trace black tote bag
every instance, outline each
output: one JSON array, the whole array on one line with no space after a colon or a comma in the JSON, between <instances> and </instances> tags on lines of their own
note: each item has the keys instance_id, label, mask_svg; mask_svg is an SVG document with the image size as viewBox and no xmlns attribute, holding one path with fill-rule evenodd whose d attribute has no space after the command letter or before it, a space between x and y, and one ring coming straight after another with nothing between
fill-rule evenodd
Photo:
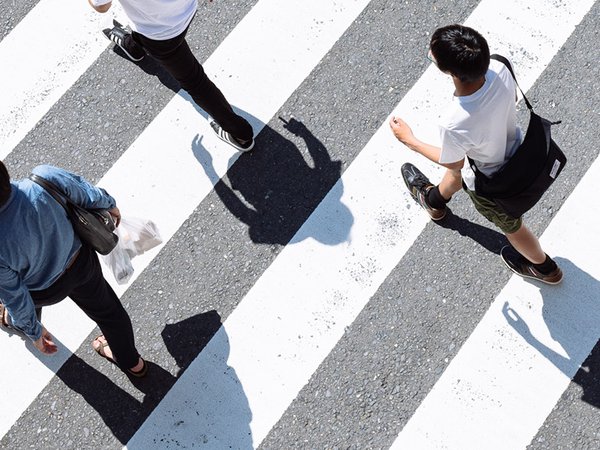
<instances>
[{"instance_id":1,"label":"black tote bag","mask_svg":"<svg viewBox=\"0 0 600 450\"><path fill-rule=\"evenodd\" d=\"M508 215L515 218L519 218L536 204L556 179L565 166L567 159L565 155L551 137L551 125L560 122L551 122L536 114L531 105L519 87L530 113L530 119L525 138L514 154L501 169L490 176L486 176L478 170L473 160L469 158L470 165L475 173L475 192L479 195L493 201ZM507 66L518 86L516 79L507 59L499 55L491 55L491 59L496 59Z\"/></svg>"},{"instance_id":2,"label":"black tote bag","mask_svg":"<svg viewBox=\"0 0 600 450\"><path fill-rule=\"evenodd\" d=\"M29 178L49 192L52 196L65 210L73 226L75 232L81 240L102 255L106 255L114 249L118 241L118 236L113 232L115 229L115 224L109 212L101 209L86 209L72 202L70 198L51 182L35 174L31 174Z\"/></svg>"}]
</instances>

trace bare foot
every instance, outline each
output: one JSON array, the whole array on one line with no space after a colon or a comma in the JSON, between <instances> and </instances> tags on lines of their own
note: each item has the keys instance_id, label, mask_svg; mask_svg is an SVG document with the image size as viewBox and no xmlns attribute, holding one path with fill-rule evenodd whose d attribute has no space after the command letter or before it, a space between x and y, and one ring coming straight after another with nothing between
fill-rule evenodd
<instances>
[{"instance_id":1,"label":"bare foot","mask_svg":"<svg viewBox=\"0 0 600 450\"><path fill-rule=\"evenodd\" d=\"M92 343L92 346L97 353L112 362L116 363L111 350L104 336L102 335L96 338ZM142 358L140 357L136 365L128 369L130 372L135 373L141 372L144 368L145 364Z\"/></svg>"}]
</instances>

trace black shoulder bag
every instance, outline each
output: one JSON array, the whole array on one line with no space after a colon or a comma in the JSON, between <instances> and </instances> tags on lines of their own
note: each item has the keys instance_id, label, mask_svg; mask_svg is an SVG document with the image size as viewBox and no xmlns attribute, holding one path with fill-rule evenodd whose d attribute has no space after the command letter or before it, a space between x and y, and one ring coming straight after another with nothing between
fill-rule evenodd
<instances>
[{"instance_id":1,"label":"black shoulder bag","mask_svg":"<svg viewBox=\"0 0 600 450\"><path fill-rule=\"evenodd\" d=\"M545 192L555 180L565 166L567 159L565 155L551 137L550 126L561 122L551 122L534 113L533 109L520 87L510 64L505 57L494 54L491 58L502 62L510 71L517 85L530 112L530 121L523 142L502 168L490 176L485 175L477 169L473 160L469 158L469 162L475 174L475 192L479 195L493 201L508 215L515 218L519 218L536 204Z\"/></svg>"},{"instance_id":2,"label":"black shoulder bag","mask_svg":"<svg viewBox=\"0 0 600 450\"><path fill-rule=\"evenodd\" d=\"M116 229L114 222L109 212L102 209L86 209L76 204L63 192L55 185L49 181L35 174L31 174L29 178L36 183L43 187L65 210L73 226L75 233L79 236L80 240L91 247L100 254L105 255L111 252L117 244L118 240L118 236L112 231Z\"/></svg>"}]
</instances>

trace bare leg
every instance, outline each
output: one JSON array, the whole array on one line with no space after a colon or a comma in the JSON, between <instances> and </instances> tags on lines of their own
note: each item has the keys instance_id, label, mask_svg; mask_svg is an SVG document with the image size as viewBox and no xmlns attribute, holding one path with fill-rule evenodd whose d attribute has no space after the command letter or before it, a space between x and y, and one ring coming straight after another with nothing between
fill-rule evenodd
<instances>
[{"instance_id":1,"label":"bare leg","mask_svg":"<svg viewBox=\"0 0 600 450\"><path fill-rule=\"evenodd\" d=\"M542 264L546 259L546 255L540 245L538 238L523 224L519 230L513 233L506 234L506 236L513 247L522 255L531 262L535 264Z\"/></svg>"},{"instance_id":2,"label":"bare leg","mask_svg":"<svg viewBox=\"0 0 600 450\"><path fill-rule=\"evenodd\" d=\"M439 185L439 189L440 193L444 199L448 200L457 192L462 189L462 179L460 170L453 170L447 169Z\"/></svg>"}]
</instances>

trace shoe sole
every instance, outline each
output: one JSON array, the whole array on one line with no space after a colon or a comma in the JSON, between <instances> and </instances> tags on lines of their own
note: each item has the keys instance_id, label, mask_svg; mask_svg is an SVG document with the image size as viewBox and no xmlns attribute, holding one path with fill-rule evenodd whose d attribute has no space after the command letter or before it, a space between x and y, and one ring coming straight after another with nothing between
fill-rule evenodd
<instances>
[{"instance_id":1,"label":"shoe sole","mask_svg":"<svg viewBox=\"0 0 600 450\"><path fill-rule=\"evenodd\" d=\"M134 62L139 62L143 60L145 56L145 55L139 58L135 58L120 44L114 40L113 40L111 36L111 32L112 30L107 28L102 31L105 36L109 41L113 43L121 49L130 60ZM113 20L113 25L114 23L115 27L124 28L120 23L115 20Z\"/></svg>"},{"instance_id":2,"label":"shoe sole","mask_svg":"<svg viewBox=\"0 0 600 450\"><path fill-rule=\"evenodd\" d=\"M413 190L413 189L405 175L405 167L409 166L413 168L424 176L427 180L429 179L413 165L409 163L404 163L401 169L401 172L403 180L410 194L413 199L418 205L422 209L426 212L433 221L439 221L445 218L448 212L445 210L443 215L439 217L433 217L429 212L429 211L422 206Z\"/></svg>"},{"instance_id":3,"label":"shoe sole","mask_svg":"<svg viewBox=\"0 0 600 450\"><path fill-rule=\"evenodd\" d=\"M434 217L430 214L428 212L430 219L436 222L443 220L446 216L448 214L444 213L442 216L438 217Z\"/></svg>"},{"instance_id":4,"label":"shoe sole","mask_svg":"<svg viewBox=\"0 0 600 450\"><path fill-rule=\"evenodd\" d=\"M406 163L402 166L401 171L402 177L405 184L409 192L415 201L417 200L414 194L407 178L405 175L405 172L404 167L408 165L408 163Z\"/></svg>"},{"instance_id":5,"label":"shoe sole","mask_svg":"<svg viewBox=\"0 0 600 450\"><path fill-rule=\"evenodd\" d=\"M502 250L507 247L503 247L500 254L501 258L503 262L506 266L507 268L520 277L534 280L550 285L557 285L561 283L563 279L562 275L561 278L557 281L547 281L531 275L527 275L517 271L509 264L502 254Z\"/></svg>"}]
</instances>

